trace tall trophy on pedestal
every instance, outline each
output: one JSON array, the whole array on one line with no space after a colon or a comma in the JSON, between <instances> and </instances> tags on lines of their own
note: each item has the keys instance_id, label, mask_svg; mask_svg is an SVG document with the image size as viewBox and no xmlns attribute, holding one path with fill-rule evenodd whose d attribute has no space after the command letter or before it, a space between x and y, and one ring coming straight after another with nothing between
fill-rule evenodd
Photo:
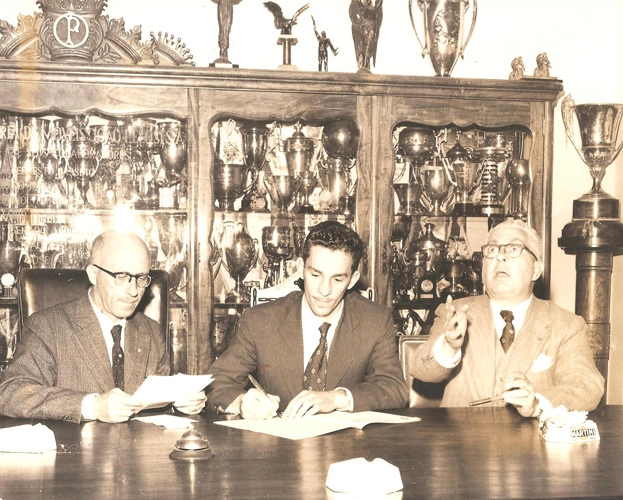
<instances>
[{"instance_id":1,"label":"tall trophy on pedestal","mask_svg":"<svg viewBox=\"0 0 623 500\"><path fill-rule=\"evenodd\" d=\"M562 102L561 109L566 133L577 152L589 168L593 183L591 190L573 202L573 220L595 219L606 220L620 220L620 204L618 200L604 191L601 187L601 183L607 168L617 157L623 146L623 141L619 137L619 132L623 111L623 104L575 104L571 95L567 95ZM577 118L580 136L580 146L575 135L573 116Z\"/></svg>"},{"instance_id":2,"label":"tall trophy on pedestal","mask_svg":"<svg viewBox=\"0 0 623 500\"><path fill-rule=\"evenodd\" d=\"M301 199L297 201L295 210L299 213L313 213L316 211L309 201L309 197L316 185L316 179L311 171L312 161L314 156L315 144L314 140L306 137L301 130L302 126L299 121L294 125L295 129L294 134L289 138L285 140L284 148L288 172L289 174L299 185L298 193Z\"/></svg>"},{"instance_id":3,"label":"tall trophy on pedestal","mask_svg":"<svg viewBox=\"0 0 623 500\"><path fill-rule=\"evenodd\" d=\"M248 303L250 300L250 295L243 285L243 280L257 261L258 255L258 243L246 231L243 225L239 223L230 245L223 249L224 253L224 263L230 275L235 281L235 287L226 297L225 302L230 303Z\"/></svg>"},{"instance_id":4,"label":"tall trophy on pedestal","mask_svg":"<svg viewBox=\"0 0 623 500\"><path fill-rule=\"evenodd\" d=\"M268 261L265 269L266 273L264 288L272 287L280 283L288 277L286 261L294 256L295 247L292 227L283 225L281 226L267 226L262 229L262 246Z\"/></svg>"}]
</instances>

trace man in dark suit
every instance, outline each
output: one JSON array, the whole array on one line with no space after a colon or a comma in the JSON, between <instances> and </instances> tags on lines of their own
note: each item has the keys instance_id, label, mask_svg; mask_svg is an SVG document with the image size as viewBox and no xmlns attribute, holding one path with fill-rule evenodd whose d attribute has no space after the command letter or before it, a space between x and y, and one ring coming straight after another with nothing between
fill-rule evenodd
<instances>
[{"instance_id":1,"label":"man in dark suit","mask_svg":"<svg viewBox=\"0 0 623 500\"><path fill-rule=\"evenodd\" d=\"M164 339L156 322L135 310L151 281L149 274L150 254L146 245L137 235L110 230L103 233L94 240L87 272L93 286L82 297L33 314L25 322L22 334L22 340L13 359L3 374L0 386L0 412L7 416L25 418L59 419L78 423L83 420L99 420L107 422L123 422L140 410L140 403L131 396L148 375L169 375L170 365ZM198 413L205 405L205 394L201 392L177 403L176 407L186 413ZM115 363L114 357L123 359L123 363ZM117 334L120 339L116 345L114 338Z\"/></svg>"},{"instance_id":2,"label":"man in dark suit","mask_svg":"<svg viewBox=\"0 0 623 500\"><path fill-rule=\"evenodd\" d=\"M360 276L358 269L364 248L361 238L352 230L337 221L325 221L313 227L306 238L303 249L304 292L293 292L285 297L246 310L239 320L237 331L229 347L210 367L214 378L208 398L210 407L229 413L240 414L243 418L268 419L282 411L285 418L293 418L336 410L357 411L405 407L408 393L397 354L396 334L390 310L355 293L349 293ZM248 376L254 372L266 394L255 388L247 390Z\"/></svg>"},{"instance_id":3,"label":"man in dark suit","mask_svg":"<svg viewBox=\"0 0 623 500\"><path fill-rule=\"evenodd\" d=\"M414 378L427 382L447 382L441 405L447 407L466 406L478 400L494 397L487 405L512 404L523 417L536 417L562 404L569 410L591 411L597 406L604 392L604 379L595 366L588 340L588 328L583 318L558 307L551 302L538 299L532 293L534 283L543 271L541 240L535 230L519 220L504 221L492 229L483 248L483 266L482 275L487 295L448 301L438 307L430 338L414 355L410 371Z\"/></svg>"}]
</instances>

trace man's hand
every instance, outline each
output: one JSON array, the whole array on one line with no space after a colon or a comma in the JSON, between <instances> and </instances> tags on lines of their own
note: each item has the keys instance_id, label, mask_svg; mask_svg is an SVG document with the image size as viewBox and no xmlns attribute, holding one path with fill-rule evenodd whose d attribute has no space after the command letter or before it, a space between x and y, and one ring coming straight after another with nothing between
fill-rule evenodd
<instances>
[{"instance_id":1,"label":"man's hand","mask_svg":"<svg viewBox=\"0 0 623 500\"><path fill-rule=\"evenodd\" d=\"M533 385L522 372L514 372L505 377L505 390L502 394L505 402L516 407L519 413L525 417L530 417L534 416L536 410L537 402Z\"/></svg>"},{"instance_id":2,"label":"man's hand","mask_svg":"<svg viewBox=\"0 0 623 500\"><path fill-rule=\"evenodd\" d=\"M304 390L292 399L283 413L283 418L300 418L306 415L313 415L319 413L328 413L340 408L344 408L348 405L349 400L346 394L343 390L338 389L330 391L310 391Z\"/></svg>"},{"instance_id":3,"label":"man's hand","mask_svg":"<svg viewBox=\"0 0 623 500\"><path fill-rule=\"evenodd\" d=\"M192 415L197 414L202 411L205 405L207 399L204 391L200 391L195 394L187 396L182 400L174 402L174 408L183 413Z\"/></svg>"},{"instance_id":4,"label":"man's hand","mask_svg":"<svg viewBox=\"0 0 623 500\"><path fill-rule=\"evenodd\" d=\"M250 388L242 397L240 407L240 414L242 418L247 419L264 420L273 418L277 415L280 399L277 395L268 395L268 397L258 390L254 388Z\"/></svg>"},{"instance_id":5,"label":"man's hand","mask_svg":"<svg viewBox=\"0 0 623 500\"><path fill-rule=\"evenodd\" d=\"M120 388L115 388L105 393L95 395L93 402L93 415L95 419L105 422L111 423L115 423L127 421L130 417L141 409L140 402L136 400L130 395L124 392Z\"/></svg>"},{"instance_id":6,"label":"man's hand","mask_svg":"<svg viewBox=\"0 0 623 500\"><path fill-rule=\"evenodd\" d=\"M447 348L449 348L449 353L453 354L461 348L464 342L467 328L467 315L468 305L463 305L457 310L452 301L452 297L448 296L445 304L446 312L446 318L444 326L445 332L445 343Z\"/></svg>"}]
</instances>

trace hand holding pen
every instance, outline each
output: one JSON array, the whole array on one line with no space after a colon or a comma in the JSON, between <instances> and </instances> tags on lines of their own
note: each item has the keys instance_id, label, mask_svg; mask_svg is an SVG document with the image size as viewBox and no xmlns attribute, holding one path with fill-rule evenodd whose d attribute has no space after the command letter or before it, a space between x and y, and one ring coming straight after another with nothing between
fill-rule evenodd
<instances>
[{"instance_id":1,"label":"hand holding pen","mask_svg":"<svg viewBox=\"0 0 623 500\"><path fill-rule=\"evenodd\" d=\"M269 419L277 416L281 416L281 412L278 411L280 399L278 396L268 394L253 376L249 374L248 377L254 388L249 390L243 397L241 403L241 416L246 419Z\"/></svg>"},{"instance_id":2,"label":"hand holding pen","mask_svg":"<svg viewBox=\"0 0 623 500\"><path fill-rule=\"evenodd\" d=\"M505 377L504 392L500 395L495 395L491 397L470 402L468 406L475 406L503 400L507 403L515 406L520 414L525 417L529 417L533 415L536 407L536 397L533 385L526 377L525 373L518 372L514 372Z\"/></svg>"}]
</instances>

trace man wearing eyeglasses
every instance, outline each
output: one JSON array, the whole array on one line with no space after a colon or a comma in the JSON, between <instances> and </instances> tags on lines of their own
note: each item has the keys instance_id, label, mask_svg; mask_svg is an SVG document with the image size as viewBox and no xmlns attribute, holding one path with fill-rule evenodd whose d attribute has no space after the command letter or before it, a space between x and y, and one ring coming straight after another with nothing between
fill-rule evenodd
<instances>
[{"instance_id":1,"label":"man wearing eyeglasses","mask_svg":"<svg viewBox=\"0 0 623 500\"><path fill-rule=\"evenodd\" d=\"M141 408L140 403L131 396L148 375L170 375L169 356L158 323L135 310L152 280L149 274L150 252L141 238L134 234L109 230L100 235L93 241L90 263L86 269L92 286L82 297L33 314L25 321L20 347L4 373L0 385L0 412L10 417L53 419L71 421L98 420L106 422L125 422ZM201 392L175 404L180 411L191 414L200 412L205 403L205 394Z\"/></svg>"},{"instance_id":2,"label":"man wearing eyeglasses","mask_svg":"<svg viewBox=\"0 0 623 500\"><path fill-rule=\"evenodd\" d=\"M562 404L569 410L590 411L597 406L604 392L604 380L595 365L588 340L588 330L584 319L547 301L535 298L532 287L543 271L541 240L536 231L521 221L509 220L494 227L488 235L486 244L482 247L483 257L482 277L487 295L447 301L438 307L430 338L417 352L410 368L412 377L425 382L446 382L442 406L449 407L513 405L523 417L536 417Z\"/></svg>"}]
</instances>

